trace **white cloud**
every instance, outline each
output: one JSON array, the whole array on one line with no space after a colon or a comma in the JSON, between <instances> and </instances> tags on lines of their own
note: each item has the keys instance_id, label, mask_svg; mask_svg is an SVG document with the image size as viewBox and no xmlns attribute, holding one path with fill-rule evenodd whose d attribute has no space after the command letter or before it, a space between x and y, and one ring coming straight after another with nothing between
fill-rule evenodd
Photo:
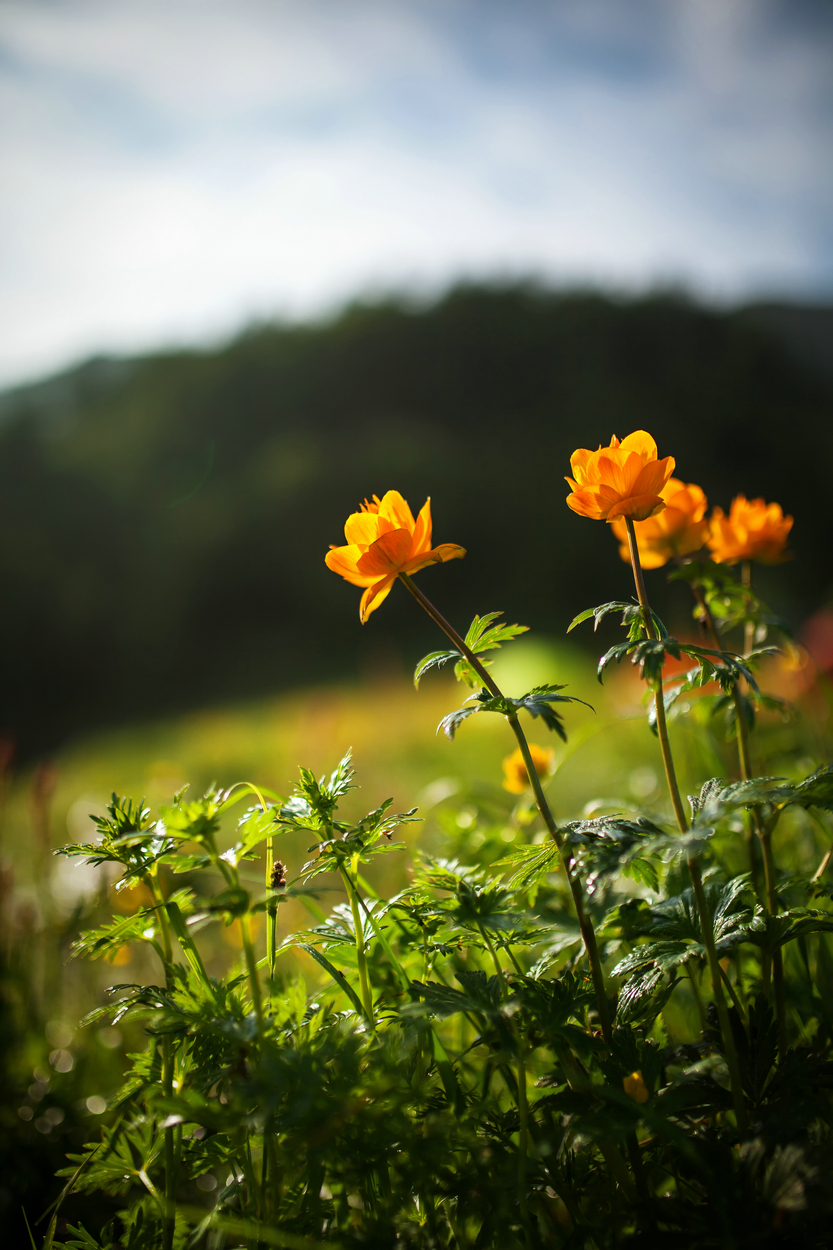
<instances>
[{"instance_id":1,"label":"white cloud","mask_svg":"<svg viewBox=\"0 0 833 1250\"><path fill-rule=\"evenodd\" d=\"M0 204L0 379L13 380L96 350L126 351L226 333L252 317L316 311L367 288L435 287L460 274L536 272L566 280L599 280L629 286L680 278L711 294L732 296L769 286L805 291L832 272L823 232L833 184L829 170L829 43L792 28L782 33L768 0L634 0L633 6L590 0L505 7L482 0L353 0L65 0L57 2L0 5L3 32L0 89L5 196Z\"/></svg>"}]
</instances>

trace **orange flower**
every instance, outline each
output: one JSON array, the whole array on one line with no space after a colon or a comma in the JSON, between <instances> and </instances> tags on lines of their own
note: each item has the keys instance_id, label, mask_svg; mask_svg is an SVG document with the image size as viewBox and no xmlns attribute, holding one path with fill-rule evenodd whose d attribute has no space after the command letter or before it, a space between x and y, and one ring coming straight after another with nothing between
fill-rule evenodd
<instances>
[{"instance_id":1,"label":"orange flower","mask_svg":"<svg viewBox=\"0 0 833 1250\"><path fill-rule=\"evenodd\" d=\"M577 450L570 459L574 478L566 478L573 492L565 501L572 510L591 519L613 520L616 516L641 522L666 508L661 493L674 470L675 461L671 456L658 461L656 442L645 431L636 431L621 441L614 434L608 447L600 447L594 452L584 449Z\"/></svg>"},{"instance_id":2,"label":"orange flower","mask_svg":"<svg viewBox=\"0 0 833 1250\"><path fill-rule=\"evenodd\" d=\"M626 1095L639 1103L643 1104L649 1100L650 1096L648 1089L644 1081L641 1071L635 1071L623 1079L623 1088Z\"/></svg>"},{"instance_id":3,"label":"orange flower","mask_svg":"<svg viewBox=\"0 0 833 1250\"><path fill-rule=\"evenodd\" d=\"M784 516L781 506L776 503L767 505L763 499L748 500L739 494L732 502L728 516L718 507L714 508L711 519L710 532L707 542L715 562L732 564L744 561L757 560L766 564L778 563L789 557L783 554L793 522L792 516Z\"/></svg>"},{"instance_id":4,"label":"orange flower","mask_svg":"<svg viewBox=\"0 0 833 1250\"><path fill-rule=\"evenodd\" d=\"M520 747L503 760L502 766L505 774L503 785L505 789L514 794L522 794L530 785L529 776ZM539 777L549 776L553 771L555 755L553 749L546 749L530 742L529 749L535 770Z\"/></svg>"},{"instance_id":5,"label":"orange flower","mask_svg":"<svg viewBox=\"0 0 833 1250\"><path fill-rule=\"evenodd\" d=\"M688 554L701 548L706 540L709 530L708 522L704 518L708 500L701 488L694 484L686 484L675 478L670 478L660 493L666 509L652 518L634 524L640 558L643 568L651 569L661 567L674 557ZM620 556L630 564L626 522L622 516L613 519L612 528L620 543Z\"/></svg>"},{"instance_id":6,"label":"orange flower","mask_svg":"<svg viewBox=\"0 0 833 1250\"><path fill-rule=\"evenodd\" d=\"M359 511L350 515L345 524L346 547L332 546L325 558L327 566L353 584L365 588L360 605L360 618L363 623L388 595L395 579L401 573L412 573L430 564L463 557L467 552L456 544L444 544L432 549L432 524L429 498L415 520L407 503L398 491L387 491L381 500L374 494L372 502L365 501Z\"/></svg>"}]
</instances>

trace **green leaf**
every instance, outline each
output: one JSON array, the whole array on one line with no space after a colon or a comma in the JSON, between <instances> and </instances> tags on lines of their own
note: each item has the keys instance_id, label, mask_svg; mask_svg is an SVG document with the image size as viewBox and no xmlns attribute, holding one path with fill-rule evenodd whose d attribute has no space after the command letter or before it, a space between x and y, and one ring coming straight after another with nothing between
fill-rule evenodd
<instances>
[{"instance_id":1,"label":"green leaf","mask_svg":"<svg viewBox=\"0 0 833 1250\"><path fill-rule=\"evenodd\" d=\"M642 611L639 605L631 601L611 601L593 608L588 609L575 616L567 630L568 634L579 624L592 617L594 621L594 632L598 629L599 625L608 614L622 612L622 624L631 625L637 617L642 621Z\"/></svg>"},{"instance_id":2,"label":"green leaf","mask_svg":"<svg viewBox=\"0 0 833 1250\"><path fill-rule=\"evenodd\" d=\"M499 649L502 643L510 641L524 632L528 632L528 627L515 624L492 625L503 615L501 611L487 614L483 617L475 616L470 626L464 641L470 650L478 655L490 650Z\"/></svg>"},{"instance_id":3,"label":"green leaf","mask_svg":"<svg viewBox=\"0 0 833 1250\"><path fill-rule=\"evenodd\" d=\"M157 919L153 908L139 911L133 915L120 917L96 929L83 932L70 948L70 959L82 956L92 959L97 959L114 955L125 945L133 941L144 941L154 944L157 933Z\"/></svg>"},{"instance_id":4,"label":"green leaf","mask_svg":"<svg viewBox=\"0 0 833 1250\"><path fill-rule=\"evenodd\" d=\"M306 951L330 976L336 985L346 993L358 1015L367 1019L367 1014L358 996L348 982L344 974L337 969L323 954L314 947L306 943L293 943Z\"/></svg>"},{"instance_id":5,"label":"green leaf","mask_svg":"<svg viewBox=\"0 0 833 1250\"><path fill-rule=\"evenodd\" d=\"M654 890L659 885L656 867L645 857L656 852L656 838L664 840L663 830L645 818L628 819L617 815L612 815L580 821L567 822L562 828L565 840L571 846L579 874L587 878L587 884L591 892L600 878L615 876L621 873L639 880Z\"/></svg>"},{"instance_id":6,"label":"green leaf","mask_svg":"<svg viewBox=\"0 0 833 1250\"><path fill-rule=\"evenodd\" d=\"M418 689L420 680L424 674L432 669L441 667L451 660L462 660L461 652L454 650L432 652L419 661L414 672L414 686Z\"/></svg>"},{"instance_id":7,"label":"green leaf","mask_svg":"<svg viewBox=\"0 0 833 1250\"><path fill-rule=\"evenodd\" d=\"M454 739L455 733L462 723L471 716L482 710L480 707L462 707L446 715L439 724L437 732L441 731L450 741Z\"/></svg>"},{"instance_id":8,"label":"green leaf","mask_svg":"<svg viewBox=\"0 0 833 1250\"><path fill-rule=\"evenodd\" d=\"M562 739L566 741L566 735L562 723L562 717L552 707L552 703L580 703L594 711L585 701L573 696L565 696L558 693L566 687L562 684L549 683L534 688L519 698L492 695L488 690L482 689L468 701L480 706L460 708L444 717L439 727L449 739L453 739L455 732L468 717L479 712L489 712L510 717L524 710L533 717L540 717L548 728L557 732Z\"/></svg>"},{"instance_id":9,"label":"green leaf","mask_svg":"<svg viewBox=\"0 0 833 1250\"><path fill-rule=\"evenodd\" d=\"M497 863L495 867L511 866L515 869L507 882L510 889L525 892L536 886L548 875L559 870L561 866L559 851L554 841L549 838L540 845L525 845L517 848L508 856Z\"/></svg>"},{"instance_id":10,"label":"green leaf","mask_svg":"<svg viewBox=\"0 0 833 1250\"><path fill-rule=\"evenodd\" d=\"M763 924L754 933L750 933L749 940L762 947L782 947L794 940L812 933L833 932L833 912L817 909L793 908L788 911L766 916Z\"/></svg>"},{"instance_id":11,"label":"green leaf","mask_svg":"<svg viewBox=\"0 0 833 1250\"><path fill-rule=\"evenodd\" d=\"M185 956L192 969L206 987L211 988L211 984L198 950L190 934L179 906L176 901L169 901L165 908L167 915Z\"/></svg>"},{"instance_id":12,"label":"green leaf","mask_svg":"<svg viewBox=\"0 0 833 1250\"><path fill-rule=\"evenodd\" d=\"M484 971L457 972L457 979L463 987L462 991L439 982L433 981L424 984L419 981L412 981L411 989L416 1001L403 1008L403 1014L414 1015L426 1013L443 1017L462 1012L474 1012L488 1019L499 1019L504 1013L500 996L500 984L496 975L488 977Z\"/></svg>"}]
</instances>

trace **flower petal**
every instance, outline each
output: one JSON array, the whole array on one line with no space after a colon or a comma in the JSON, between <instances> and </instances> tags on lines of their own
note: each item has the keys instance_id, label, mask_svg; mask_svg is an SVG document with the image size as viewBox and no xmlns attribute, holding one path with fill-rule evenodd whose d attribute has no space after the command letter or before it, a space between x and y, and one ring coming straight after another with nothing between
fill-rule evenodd
<instances>
[{"instance_id":1,"label":"flower petal","mask_svg":"<svg viewBox=\"0 0 833 1250\"><path fill-rule=\"evenodd\" d=\"M363 549L355 545L349 545L340 547L333 547L325 554L325 562L328 568L340 575L352 584L363 587L368 586L378 579L378 575L368 575L358 572L357 564L363 553Z\"/></svg>"},{"instance_id":2,"label":"flower petal","mask_svg":"<svg viewBox=\"0 0 833 1250\"><path fill-rule=\"evenodd\" d=\"M622 500L614 504L607 513L607 518L610 522L618 515L634 521L642 521L664 510L666 505L659 495L635 495Z\"/></svg>"},{"instance_id":3,"label":"flower petal","mask_svg":"<svg viewBox=\"0 0 833 1250\"><path fill-rule=\"evenodd\" d=\"M396 529L381 535L362 555L357 563L357 571L364 576L384 577L389 574L398 572L410 557L412 545L412 536L410 530Z\"/></svg>"},{"instance_id":4,"label":"flower petal","mask_svg":"<svg viewBox=\"0 0 833 1250\"><path fill-rule=\"evenodd\" d=\"M413 534L415 523L410 507L401 494L395 490L390 490L384 495L379 504L379 517L390 522L393 528L407 530L409 534Z\"/></svg>"},{"instance_id":5,"label":"flower petal","mask_svg":"<svg viewBox=\"0 0 833 1250\"><path fill-rule=\"evenodd\" d=\"M360 619L362 623L366 622L369 616L384 600L388 595L396 578L396 574L392 574L386 578L378 580L364 592L360 604Z\"/></svg>"},{"instance_id":6,"label":"flower petal","mask_svg":"<svg viewBox=\"0 0 833 1250\"><path fill-rule=\"evenodd\" d=\"M570 461L573 474L577 482L583 485L587 482L586 471L588 463L596 453L586 449L577 449L573 454Z\"/></svg>"},{"instance_id":7,"label":"flower petal","mask_svg":"<svg viewBox=\"0 0 833 1250\"><path fill-rule=\"evenodd\" d=\"M430 496L426 501L417 518L413 531L412 553L415 555L431 549L432 529L432 523L430 501Z\"/></svg>"},{"instance_id":8,"label":"flower petal","mask_svg":"<svg viewBox=\"0 0 833 1250\"><path fill-rule=\"evenodd\" d=\"M626 453L634 452L639 455L644 464L657 458L657 446L655 440L645 431L639 430L630 434L621 441L620 448Z\"/></svg>"},{"instance_id":9,"label":"flower petal","mask_svg":"<svg viewBox=\"0 0 833 1250\"><path fill-rule=\"evenodd\" d=\"M575 512L591 519L606 520L609 510L619 501L619 495L615 490L606 485L595 485L582 488L566 498L567 505Z\"/></svg>"},{"instance_id":10,"label":"flower petal","mask_svg":"<svg viewBox=\"0 0 833 1250\"><path fill-rule=\"evenodd\" d=\"M666 457L662 460L649 462L643 467L631 486L630 492L634 495L659 495L667 483L675 467L675 461L673 457Z\"/></svg>"},{"instance_id":11,"label":"flower petal","mask_svg":"<svg viewBox=\"0 0 833 1250\"><path fill-rule=\"evenodd\" d=\"M402 568L401 572L414 572L430 564L444 562L457 558L463 558L466 554L466 550L457 544L442 544L436 548L422 553L417 553L408 560Z\"/></svg>"},{"instance_id":12,"label":"flower petal","mask_svg":"<svg viewBox=\"0 0 833 1250\"><path fill-rule=\"evenodd\" d=\"M392 527L388 521L381 518L374 512L359 511L350 515L345 523L344 531L348 544L354 544L366 548L374 542L382 533L386 532Z\"/></svg>"}]
</instances>

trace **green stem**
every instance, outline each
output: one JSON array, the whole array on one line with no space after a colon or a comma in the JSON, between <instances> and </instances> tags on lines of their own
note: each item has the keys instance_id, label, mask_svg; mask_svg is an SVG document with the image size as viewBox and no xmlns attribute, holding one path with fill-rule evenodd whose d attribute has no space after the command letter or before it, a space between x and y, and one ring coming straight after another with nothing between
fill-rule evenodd
<instances>
[{"instance_id":1,"label":"green stem","mask_svg":"<svg viewBox=\"0 0 833 1250\"><path fill-rule=\"evenodd\" d=\"M526 1070L523 1038L517 1035L514 1027L510 1024L513 1033L515 1033L518 1047L517 1070L517 1103L519 1115L519 1202L521 1218L526 1229L528 1224L528 1216L526 1202L526 1172L528 1148L528 1109L526 1085ZM478 924L478 928L491 956L502 991L506 995L508 991L504 972L500 964L495 948L482 924Z\"/></svg>"},{"instance_id":2,"label":"green stem","mask_svg":"<svg viewBox=\"0 0 833 1250\"><path fill-rule=\"evenodd\" d=\"M175 1128L164 1128L165 1198L163 1221L163 1250L172 1250L175 1231L175 1210L178 1173L176 1151ZM173 952L169 922L157 873L153 871L146 876L145 880L152 894L158 917L162 942L166 990L170 992L173 985ZM166 1097L171 1098L173 1094L174 1062L172 1039L167 1035L162 1037L162 1086Z\"/></svg>"},{"instance_id":3,"label":"green stem","mask_svg":"<svg viewBox=\"0 0 833 1250\"><path fill-rule=\"evenodd\" d=\"M749 732L742 695L738 683L734 682L732 686L732 695L735 711L739 765L742 780L747 781L753 777L749 739ZM755 808L746 823L745 839L752 883L756 894L759 898L763 898L758 858L755 852L755 832L760 837L761 828L760 813ZM692 582L691 586L703 618L711 634L717 650L721 651L725 650L722 635L709 606L701 586L696 582Z\"/></svg>"},{"instance_id":4,"label":"green stem","mask_svg":"<svg viewBox=\"0 0 833 1250\"><path fill-rule=\"evenodd\" d=\"M565 875L569 884L592 976L598 1014L604 1038L609 1044L612 1039L612 1027L603 970L592 920L585 914L582 882L573 870L572 863L544 793L530 753L527 739L514 712L506 717L518 742L538 808L549 834L557 846ZM495 697L503 698L503 694L486 669L452 626L417 587L408 574L400 573L399 577L415 599L444 633L477 673L484 685Z\"/></svg>"},{"instance_id":5,"label":"green stem","mask_svg":"<svg viewBox=\"0 0 833 1250\"><path fill-rule=\"evenodd\" d=\"M262 997L251 933L250 916L247 912L239 920L252 1001L258 1025L258 1030L262 1037L264 1021Z\"/></svg>"},{"instance_id":6,"label":"green stem","mask_svg":"<svg viewBox=\"0 0 833 1250\"><path fill-rule=\"evenodd\" d=\"M744 654L747 655L751 652L754 646L755 624L752 620L745 621L744 636ZM741 581L743 586L747 591L751 591L752 581L751 561L743 561L741 565ZM750 597L746 596L746 608L749 610L750 604Z\"/></svg>"},{"instance_id":7,"label":"green stem","mask_svg":"<svg viewBox=\"0 0 833 1250\"><path fill-rule=\"evenodd\" d=\"M175 1133L173 1126L164 1129L165 1185L165 1207L163 1221L163 1250L172 1250L175 1230L175 1214L177 1179ZM173 1058L171 1037L162 1036L162 1085L165 1096L169 1099L173 1096Z\"/></svg>"},{"instance_id":8,"label":"green stem","mask_svg":"<svg viewBox=\"0 0 833 1250\"><path fill-rule=\"evenodd\" d=\"M768 947L764 953L771 963L773 996L779 1036L779 1050L782 1058L786 1055L788 1047L785 994L782 951L779 947ZM777 892L777 877L771 838L772 834L771 828L765 826L760 835L763 854L767 904L767 909L770 915L775 916L779 908L779 902Z\"/></svg>"},{"instance_id":9,"label":"green stem","mask_svg":"<svg viewBox=\"0 0 833 1250\"><path fill-rule=\"evenodd\" d=\"M777 879L771 840L771 829L766 827L757 807L752 809L747 818L746 840L753 886L758 897L764 897L768 913L775 916L779 908L776 885ZM767 947L762 950L762 981L766 993L770 984L770 972L779 1034L779 1050L782 1056L786 1054L788 1043L782 954L780 950ZM742 696L738 683L733 683L732 692L734 701L740 771L743 781L750 781L753 776L748 728ZM719 650L723 650L722 637L700 587L692 583L696 597ZM757 856L754 851L756 833L763 857L765 892L761 887ZM754 640L754 624L748 622L745 631L745 655L751 650ZM751 565L746 561L743 566L743 584L747 589L751 588Z\"/></svg>"},{"instance_id":10,"label":"green stem","mask_svg":"<svg viewBox=\"0 0 833 1250\"><path fill-rule=\"evenodd\" d=\"M270 1006L275 971L277 942L277 912L278 900L276 895L269 903L267 910L267 945L270 976ZM266 871L265 884L268 891L273 890L274 862L274 839L271 835L266 842Z\"/></svg>"},{"instance_id":11,"label":"green stem","mask_svg":"<svg viewBox=\"0 0 833 1250\"><path fill-rule=\"evenodd\" d=\"M519 1039L519 1046L517 1062L518 1076L518 1103L519 1121L518 1170L519 1208L522 1222L529 1235L529 1222L526 1191L529 1124L528 1116L527 1083L524 1047L523 1039Z\"/></svg>"},{"instance_id":12,"label":"green stem","mask_svg":"<svg viewBox=\"0 0 833 1250\"><path fill-rule=\"evenodd\" d=\"M371 993L368 976L364 937L364 930L357 889L350 875L345 867L341 865L340 872L350 902L353 919L358 969L362 1001L367 1017L371 1024L375 1028ZM358 856L353 856L352 873L358 872Z\"/></svg>"},{"instance_id":13,"label":"green stem","mask_svg":"<svg viewBox=\"0 0 833 1250\"><path fill-rule=\"evenodd\" d=\"M698 856L689 853L688 866L712 979L713 992L728 1070L738 1129L745 1134L747 1127L747 1118L737 1053L722 984L721 971L714 941L713 920L707 901ZM688 833L688 824L676 776L670 745L665 714L662 681L660 677L655 694L658 733L669 792L680 832ZM646 591L633 522L630 518L626 518L630 555L638 599L642 610L644 627L648 638L656 639L657 635Z\"/></svg>"},{"instance_id":14,"label":"green stem","mask_svg":"<svg viewBox=\"0 0 833 1250\"><path fill-rule=\"evenodd\" d=\"M728 992L742 1025L746 1028L746 1022L744 1012L741 1004L729 977L728 974L721 965L721 974L722 980Z\"/></svg>"},{"instance_id":15,"label":"green stem","mask_svg":"<svg viewBox=\"0 0 833 1250\"><path fill-rule=\"evenodd\" d=\"M508 991L503 970L499 963L497 953L482 924L478 923L478 929L489 951L498 979L503 994L506 995Z\"/></svg>"},{"instance_id":16,"label":"green stem","mask_svg":"<svg viewBox=\"0 0 833 1250\"><path fill-rule=\"evenodd\" d=\"M706 1031L707 1021L699 985L697 981L695 972L690 961L688 959L685 963L685 968L691 984L696 1005L702 1033Z\"/></svg>"}]
</instances>

